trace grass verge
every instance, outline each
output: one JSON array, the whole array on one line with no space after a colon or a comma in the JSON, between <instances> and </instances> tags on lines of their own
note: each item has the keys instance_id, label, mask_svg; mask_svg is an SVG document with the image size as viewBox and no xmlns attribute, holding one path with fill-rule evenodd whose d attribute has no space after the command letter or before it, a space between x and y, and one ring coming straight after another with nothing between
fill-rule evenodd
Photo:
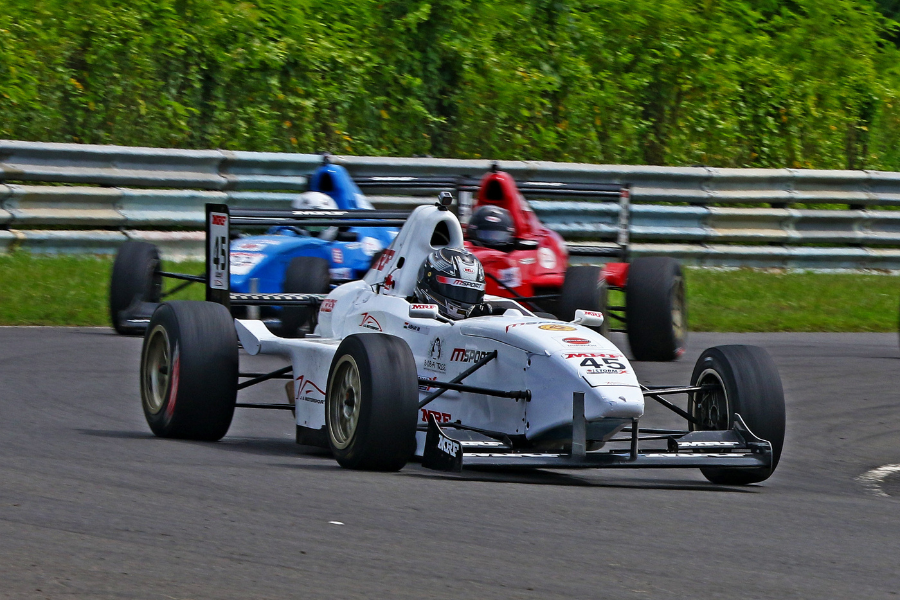
<instances>
[{"instance_id":1,"label":"grass verge","mask_svg":"<svg viewBox=\"0 0 900 600\"><path fill-rule=\"evenodd\" d=\"M94 326L110 325L108 309L108 287L113 261L112 257L76 256L47 256L35 255L25 252L16 252L11 254L0 254L0 325L49 325ZM172 297L177 298L203 299L203 288L199 285L194 285ZM202 273L203 262L177 264L177 270L189 273Z\"/></svg>"},{"instance_id":2,"label":"grass verge","mask_svg":"<svg viewBox=\"0 0 900 600\"><path fill-rule=\"evenodd\" d=\"M787 331L880 332L897 331L900 294L900 277L849 273L838 274L698 269L689 268L686 273L690 330L744 332ZM75 256L41 256L19 252L0 256L0 325L108 325L109 319L107 309L108 285L112 264L112 258ZM167 265L174 270L189 273L202 273L203 265L199 261ZM203 299L203 287L194 284L172 298Z\"/></svg>"},{"instance_id":3,"label":"grass verge","mask_svg":"<svg viewBox=\"0 0 900 600\"><path fill-rule=\"evenodd\" d=\"M840 332L885 332L898 330L898 302L900 298L900 277L886 275L847 273L778 272L744 269L734 270L686 269L690 329L696 331L761 332L810 332L817 331Z\"/></svg>"}]
</instances>

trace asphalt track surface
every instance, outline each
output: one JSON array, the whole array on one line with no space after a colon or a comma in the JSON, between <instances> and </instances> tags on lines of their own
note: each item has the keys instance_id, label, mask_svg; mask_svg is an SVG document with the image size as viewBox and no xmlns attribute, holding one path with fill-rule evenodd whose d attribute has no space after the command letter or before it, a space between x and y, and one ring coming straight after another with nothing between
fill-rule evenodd
<instances>
[{"instance_id":1,"label":"asphalt track surface","mask_svg":"<svg viewBox=\"0 0 900 600\"><path fill-rule=\"evenodd\" d=\"M636 364L642 382L657 385L685 382L702 348L723 343L751 343L766 347L779 365L787 397L788 432L782 461L774 476L763 484L741 488L709 485L697 471L592 471L438 474L412 464L395 474L342 471L330 457L295 446L290 412L238 410L229 435L219 444L161 440L151 435L140 410L137 376L141 339L116 336L108 329L0 328L0 598L725 598L889 598L900 593L900 486L894 475L884 482L884 489L898 495L879 498L855 479L878 466L900 463L900 361L896 334L693 334L688 354L676 364ZM281 383L269 382L243 395L245 401L282 401ZM660 423L677 424L654 405L647 410Z\"/></svg>"}]
</instances>

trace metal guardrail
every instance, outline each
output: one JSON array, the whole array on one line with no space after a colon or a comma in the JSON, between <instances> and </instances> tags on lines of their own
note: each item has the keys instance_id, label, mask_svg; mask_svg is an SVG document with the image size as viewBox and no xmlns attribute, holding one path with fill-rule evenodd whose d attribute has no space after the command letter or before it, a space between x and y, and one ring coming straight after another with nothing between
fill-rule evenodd
<instances>
[{"instance_id":1,"label":"metal guardrail","mask_svg":"<svg viewBox=\"0 0 900 600\"><path fill-rule=\"evenodd\" d=\"M670 254L690 264L772 266L807 268L865 268L900 269L900 210L879 210L871 207L900 207L900 172L688 168L505 161L500 166L520 181L631 184L633 254ZM113 252L125 239L146 239L158 243L169 257L201 256L205 202L264 208L285 208L306 185L306 176L322 163L319 155L159 149L0 141L0 252L16 246L37 252ZM530 203L543 222L574 244L601 244L614 239L619 208L616 203L535 200ZM493 164L486 160L336 156L330 160L347 168L353 176L481 176ZM392 190L386 187L370 198L378 208L402 208L430 201L438 189ZM850 207L842 210L804 209L803 204L837 204Z\"/></svg>"}]
</instances>

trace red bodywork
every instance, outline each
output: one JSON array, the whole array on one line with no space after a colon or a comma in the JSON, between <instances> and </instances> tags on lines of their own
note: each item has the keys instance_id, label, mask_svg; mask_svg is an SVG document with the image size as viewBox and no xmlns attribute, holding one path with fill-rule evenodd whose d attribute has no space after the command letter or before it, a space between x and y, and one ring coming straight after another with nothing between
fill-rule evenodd
<instances>
[{"instance_id":1,"label":"red bodywork","mask_svg":"<svg viewBox=\"0 0 900 600\"><path fill-rule=\"evenodd\" d=\"M557 290L562 287L568 260L568 252L562 237L542 225L519 192L514 180L508 173L499 171L488 173L482 178L473 210L484 205L493 205L506 210L510 213L515 227L515 239L537 241L538 248L505 252L475 245L468 241L465 246L478 257L486 272L501 280L523 297L536 295L535 288ZM488 276L486 293L512 298L509 291L500 286Z\"/></svg>"},{"instance_id":2,"label":"red bodywork","mask_svg":"<svg viewBox=\"0 0 900 600\"><path fill-rule=\"evenodd\" d=\"M558 293L562 287L568 262L568 253L565 242L560 235L544 226L538 219L518 190L513 178L507 172L498 171L488 173L482 178L473 210L484 205L493 205L507 210L513 219L516 239L538 242L537 248L505 252L476 245L467 240L465 246L479 258L486 273L498 278L522 296L528 297L541 294ZM628 265L624 263L609 263L604 269L604 277L621 280L623 288ZM488 276L486 293L504 297L514 296Z\"/></svg>"}]
</instances>

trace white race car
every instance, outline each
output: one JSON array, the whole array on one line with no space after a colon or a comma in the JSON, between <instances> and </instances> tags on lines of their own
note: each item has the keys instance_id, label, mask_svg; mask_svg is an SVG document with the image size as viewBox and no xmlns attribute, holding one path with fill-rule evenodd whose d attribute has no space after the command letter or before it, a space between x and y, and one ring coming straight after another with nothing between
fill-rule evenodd
<instances>
[{"instance_id":1,"label":"white race car","mask_svg":"<svg viewBox=\"0 0 900 600\"><path fill-rule=\"evenodd\" d=\"M216 440L227 434L235 406L291 410L295 412L298 443L328 447L342 467L396 471L417 455L426 467L453 471L468 466L571 468L604 467L697 467L712 482L742 484L768 479L779 460L785 429L784 399L778 371L765 350L747 345L708 348L697 362L689 385L648 388L640 384L625 354L598 332L603 314L579 310L571 323L534 315L514 300L487 296L483 316L454 320L441 315L437 305L416 303L413 296L424 260L438 248L463 248L463 234L457 218L448 210L449 194L442 194L438 205L416 207L393 242L362 280L341 285L326 296L278 294L229 294L226 253L215 253L232 224L260 224L306 217L300 211L259 214L208 206L208 302L168 302L156 309L145 336L141 367L141 400L150 427L158 436ZM260 320L232 320L227 304L297 304L319 306L315 332L299 339L278 338ZM237 390L273 378L289 379L287 403L259 405L236 403ZM686 419L684 430L639 428L646 398L654 399ZM286 357L291 365L271 373L239 373L238 341L248 354L271 354ZM666 396L687 394L686 411L667 400Z\"/></svg>"}]
</instances>

